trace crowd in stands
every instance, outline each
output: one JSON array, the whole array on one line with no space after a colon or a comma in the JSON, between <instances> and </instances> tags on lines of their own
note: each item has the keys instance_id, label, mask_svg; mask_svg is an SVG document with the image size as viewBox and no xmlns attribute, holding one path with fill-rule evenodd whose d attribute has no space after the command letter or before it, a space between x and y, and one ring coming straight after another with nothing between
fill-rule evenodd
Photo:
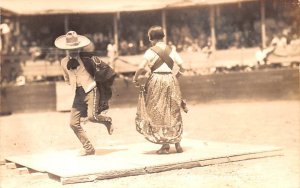
<instances>
[{"instance_id":1,"label":"crowd in stands","mask_svg":"<svg viewBox=\"0 0 300 188\"><path fill-rule=\"evenodd\" d=\"M261 42L261 23L259 15L257 12L257 6L246 6L247 4L241 7L231 6L220 7L216 9L215 27L216 35L216 48L222 50L222 49L258 47ZM205 8L191 9L171 11L167 16L167 30L168 42L176 47L177 51L189 51L193 52L206 51L211 48L211 39L209 19L209 11ZM19 52L21 54L28 54L34 59L39 58L56 59L57 52L53 45L54 37L64 33L64 28L53 24L49 24L45 21L45 25L33 27L25 24L21 24L20 32L16 32L15 25L6 21L3 25L1 34L2 42L2 54ZM127 24L119 29L119 55L134 55L143 53L150 45L147 36L147 30L150 24L141 25L138 21L137 24ZM267 43L270 43L274 36L282 34L287 38L287 43L298 35L297 30L299 26L298 20L294 20L285 14L278 19L271 15L266 20L266 25ZM107 55L107 45L114 43L113 32L111 28L109 31L96 31L91 33L83 28L76 28L83 34L87 36L94 42L96 51L102 56ZM232 11L237 9L238 17ZM142 16L136 19L143 20ZM19 46L15 45L19 43Z\"/></svg>"},{"instance_id":2,"label":"crowd in stands","mask_svg":"<svg viewBox=\"0 0 300 188\"><path fill-rule=\"evenodd\" d=\"M47 23L47 15L38 26L32 27L34 23L28 24L20 24L20 28L17 29L15 22L4 18L0 28L1 32L1 56L22 56L22 60L29 59L34 61L40 59L45 59L51 62L55 62L66 54L54 47L53 42L56 37L64 33L63 24L57 24ZM216 7L215 14L216 50L258 47L261 45L261 22L259 12L259 4L252 3L238 4L230 6ZM172 10L167 13L167 39L169 44L174 46L178 52L200 52L208 54L212 53L212 41L210 31L210 24L209 20L210 14L209 9L207 7L179 10ZM289 45L292 52L299 48L300 40L300 22L299 18L295 18L296 13L292 11L281 11L280 16L277 11L281 4L270 5L266 4L268 13L265 20L267 49L263 49L256 54L259 64L265 64L267 56L271 53L282 55L282 52L289 53L289 50L284 51ZM150 22L144 22L143 16L135 16L136 19L141 19L135 24L130 24L132 20L128 19L126 24L119 23L119 40L118 53L120 56L142 54L150 45L147 36L147 29L154 23L150 23L153 19L155 23L160 23L161 16L159 12L156 18L149 19ZM79 33L85 35L93 41L97 55L104 56L114 56L116 48L114 42L112 24L108 25L108 29L99 31L96 27L92 32L84 26L75 29ZM231 14L234 10L237 14ZM273 7L274 11L270 11Z\"/></svg>"}]
</instances>

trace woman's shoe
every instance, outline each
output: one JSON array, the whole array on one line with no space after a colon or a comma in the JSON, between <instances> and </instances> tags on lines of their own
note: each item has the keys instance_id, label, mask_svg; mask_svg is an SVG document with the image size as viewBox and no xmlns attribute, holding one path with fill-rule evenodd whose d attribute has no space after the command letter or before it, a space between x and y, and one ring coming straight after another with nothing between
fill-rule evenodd
<instances>
[{"instance_id":1,"label":"woman's shoe","mask_svg":"<svg viewBox=\"0 0 300 188\"><path fill-rule=\"evenodd\" d=\"M180 142L179 142L175 144L175 146L177 153L182 153L183 151L182 146L181 148Z\"/></svg>"},{"instance_id":2,"label":"woman's shoe","mask_svg":"<svg viewBox=\"0 0 300 188\"><path fill-rule=\"evenodd\" d=\"M181 107L185 113L188 113L189 109L188 110L187 104L185 100L182 100L181 103Z\"/></svg>"},{"instance_id":3,"label":"woman's shoe","mask_svg":"<svg viewBox=\"0 0 300 188\"><path fill-rule=\"evenodd\" d=\"M155 153L160 154L168 154L169 153L170 145L168 144L163 144L161 148Z\"/></svg>"},{"instance_id":4,"label":"woman's shoe","mask_svg":"<svg viewBox=\"0 0 300 188\"><path fill-rule=\"evenodd\" d=\"M92 150L81 150L79 154L81 156L95 155L95 149L90 149Z\"/></svg>"}]
</instances>

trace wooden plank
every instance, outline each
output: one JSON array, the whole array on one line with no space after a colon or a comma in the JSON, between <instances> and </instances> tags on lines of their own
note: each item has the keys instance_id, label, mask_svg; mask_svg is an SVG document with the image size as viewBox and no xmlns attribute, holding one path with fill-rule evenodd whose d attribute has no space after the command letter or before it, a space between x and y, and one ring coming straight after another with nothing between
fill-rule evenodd
<instances>
[{"instance_id":1,"label":"wooden plank","mask_svg":"<svg viewBox=\"0 0 300 188\"><path fill-rule=\"evenodd\" d=\"M16 166L17 168L22 167L27 167L31 170L31 174L33 171L40 172L45 172L45 165L47 165L48 164L44 161L48 161L43 158L43 155L25 155L21 156L10 156L6 158L6 161L12 162L16 163Z\"/></svg>"},{"instance_id":2,"label":"wooden plank","mask_svg":"<svg viewBox=\"0 0 300 188\"><path fill-rule=\"evenodd\" d=\"M248 160L263 158L268 157L281 156L283 155L282 150L276 150L274 151L269 151L257 153L250 153L246 155L241 155L231 156L229 157L229 161L227 162L232 162Z\"/></svg>"},{"instance_id":3,"label":"wooden plank","mask_svg":"<svg viewBox=\"0 0 300 188\"><path fill-rule=\"evenodd\" d=\"M223 157L212 159L208 159L196 161L186 162L185 163L173 164L159 166L147 167L145 169L147 173L153 173L166 171L178 169L187 169L195 167L199 167L204 166L213 165L231 162L247 160L268 157L278 156L282 155L281 149L276 151L270 151L258 153L249 153L241 155L237 155L228 157Z\"/></svg>"},{"instance_id":4,"label":"wooden plank","mask_svg":"<svg viewBox=\"0 0 300 188\"><path fill-rule=\"evenodd\" d=\"M87 176L71 177L64 178L60 178L60 183L61 181L62 185L70 184L79 183L88 182L92 182L96 180L97 176L98 175L87 175Z\"/></svg>"},{"instance_id":5,"label":"wooden plank","mask_svg":"<svg viewBox=\"0 0 300 188\"><path fill-rule=\"evenodd\" d=\"M201 166L202 165L198 162L200 161L193 161L189 162L176 164L163 165L159 166L146 167L147 174L148 173L154 173L166 171L179 169L183 169L197 167Z\"/></svg>"},{"instance_id":6,"label":"wooden plank","mask_svg":"<svg viewBox=\"0 0 300 188\"><path fill-rule=\"evenodd\" d=\"M7 169L16 169L17 167L17 165L15 163L9 162L5 164Z\"/></svg>"},{"instance_id":7,"label":"wooden plank","mask_svg":"<svg viewBox=\"0 0 300 188\"><path fill-rule=\"evenodd\" d=\"M4 159L2 160L1 158L0 162L0 166L3 165L7 164L6 163ZM1 109L0 111L1 113Z\"/></svg>"},{"instance_id":8,"label":"wooden plank","mask_svg":"<svg viewBox=\"0 0 300 188\"><path fill-rule=\"evenodd\" d=\"M163 165L147 167L144 168L125 171L114 171L107 173L103 173L91 175L83 176L71 177L61 178L62 185L75 183L90 182L96 180L110 179L113 178L131 176L142 175L146 174L162 172L167 171L179 169L187 169L197 167L226 163L230 162L246 160L255 159L266 157L277 156L282 155L282 154L280 150L276 151L270 151L258 153L252 153L241 155L235 155L228 157L223 157L212 159L208 159L196 161L192 161L183 163Z\"/></svg>"},{"instance_id":9,"label":"wooden plank","mask_svg":"<svg viewBox=\"0 0 300 188\"><path fill-rule=\"evenodd\" d=\"M107 173L99 174L96 179L99 180L105 179L109 179L117 177L122 177L131 176L142 175L148 173L145 170L145 168L142 168L140 169L125 170L119 171L115 171Z\"/></svg>"},{"instance_id":10,"label":"wooden plank","mask_svg":"<svg viewBox=\"0 0 300 188\"><path fill-rule=\"evenodd\" d=\"M20 168L18 168L16 169L19 175L22 175L29 174L29 172L28 168L24 167Z\"/></svg>"},{"instance_id":11,"label":"wooden plank","mask_svg":"<svg viewBox=\"0 0 300 188\"><path fill-rule=\"evenodd\" d=\"M205 166L218 164L227 163L229 161L228 157L219 157L221 158L208 159L199 161L199 163L202 165L200 166Z\"/></svg>"},{"instance_id":12,"label":"wooden plank","mask_svg":"<svg viewBox=\"0 0 300 188\"><path fill-rule=\"evenodd\" d=\"M46 173L36 172L38 173L31 173L30 172L29 177L31 181L44 179L49 178L48 174Z\"/></svg>"},{"instance_id":13,"label":"wooden plank","mask_svg":"<svg viewBox=\"0 0 300 188\"><path fill-rule=\"evenodd\" d=\"M112 171L107 173L103 173L88 175L84 176L68 177L62 177L61 180L60 180L63 185L76 183L91 182L97 180L101 180L108 179L131 176L142 175L147 174L147 173L144 168L140 169L127 170L119 171Z\"/></svg>"},{"instance_id":14,"label":"wooden plank","mask_svg":"<svg viewBox=\"0 0 300 188\"><path fill-rule=\"evenodd\" d=\"M247 160L281 155L281 149L277 147L267 146L247 145L243 144L223 143L185 139L182 144L186 151L179 154L172 150L170 155L157 155L154 149L156 147L149 143L134 144L108 148L100 150L111 151L105 155L98 155L86 157L78 157L75 150L56 152L26 156L10 157L9 160L27 167L30 173L38 171L37 169L41 169L48 173L48 177L59 181L63 184L67 184L85 182L129 176L141 175L166 171L180 169L186 169L196 167L226 163L237 161Z\"/></svg>"}]
</instances>

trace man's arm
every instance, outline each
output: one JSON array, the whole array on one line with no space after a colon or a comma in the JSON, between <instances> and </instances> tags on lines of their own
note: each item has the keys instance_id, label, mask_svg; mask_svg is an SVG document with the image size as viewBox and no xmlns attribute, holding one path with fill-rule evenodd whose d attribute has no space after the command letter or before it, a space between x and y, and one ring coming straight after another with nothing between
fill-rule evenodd
<instances>
[{"instance_id":1,"label":"man's arm","mask_svg":"<svg viewBox=\"0 0 300 188\"><path fill-rule=\"evenodd\" d=\"M70 84L70 82L68 73L66 69L63 65L63 61L65 60L61 60L61 67L63 71L63 76L65 81L69 86Z\"/></svg>"},{"instance_id":2,"label":"man's arm","mask_svg":"<svg viewBox=\"0 0 300 188\"><path fill-rule=\"evenodd\" d=\"M70 82L69 77L67 72L63 67L63 74L65 82L69 85L70 85Z\"/></svg>"}]
</instances>

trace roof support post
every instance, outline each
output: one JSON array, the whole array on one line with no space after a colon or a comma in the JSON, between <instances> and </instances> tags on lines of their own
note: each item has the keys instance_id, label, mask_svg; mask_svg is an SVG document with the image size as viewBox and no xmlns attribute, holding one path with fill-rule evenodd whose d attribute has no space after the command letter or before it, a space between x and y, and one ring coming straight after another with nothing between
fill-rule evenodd
<instances>
[{"instance_id":1,"label":"roof support post","mask_svg":"<svg viewBox=\"0 0 300 188\"><path fill-rule=\"evenodd\" d=\"M69 15L65 15L64 18L64 30L66 34L69 30Z\"/></svg>"},{"instance_id":2,"label":"roof support post","mask_svg":"<svg viewBox=\"0 0 300 188\"><path fill-rule=\"evenodd\" d=\"M117 55L119 54L119 28L118 28L120 16L120 12L118 12L114 14L113 29L114 27L114 42L116 47Z\"/></svg>"},{"instance_id":3,"label":"roof support post","mask_svg":"<svg viewBox=\"0 0 300 188\"><path fill-rule=\"evenodd\" d=\"M263 49L266 48L266 33L265 18L265 1L263 0L260 1L260 5L261 21L261 45Z\"/></svg>"},{"instance_id":4,"label":"roof support post","mask_svg":"<svg viewBox=\"0 0 300 188\"><path fill-rule=\"evenodd\" d=\"M167 30L166 15L166 11L164 8L162 11L162 26L165 34L164 41L166 44L167 42Z\"/></svg>"},{"instance_id":5,"label":"roof support post","mask_svg":"<svg viewBox=\"0 0 300 188\"><path fill-rule=\"evenodd\" d=\"M21 29L20 24L20 18L18 15L16 18L15 24L16 28L15 32L16 36L20 36L21 31L19 30ZM21 41L20 41L19 37L17 37L16 46L16 50L15 48L16 52L20 52L21 45Z\"/></svg>"},{"instance_id":6,"label":"roof support post","mask_svg":"<svg viewBox=\"0 0 300 188\"><path fill-rule=\"evenodd\" d=\"M210 27L211 41L211 45L213 52L216 48L216 40L215 25L215 6L213 5L211 6L210 7Z\"/></svg>"},{"instance_id":7,"label":"roof support post","mask_svg":"<svg viewBox=\"0 0 300 188\"><path fill-rule=\"evenodd\" d=\"M64 27L65 35L69 30L69 15L65 15L64 18ZM67 50L65 50L66 57L67 56L69 55L69 51Z\"/></svg>"}]
</instances>

